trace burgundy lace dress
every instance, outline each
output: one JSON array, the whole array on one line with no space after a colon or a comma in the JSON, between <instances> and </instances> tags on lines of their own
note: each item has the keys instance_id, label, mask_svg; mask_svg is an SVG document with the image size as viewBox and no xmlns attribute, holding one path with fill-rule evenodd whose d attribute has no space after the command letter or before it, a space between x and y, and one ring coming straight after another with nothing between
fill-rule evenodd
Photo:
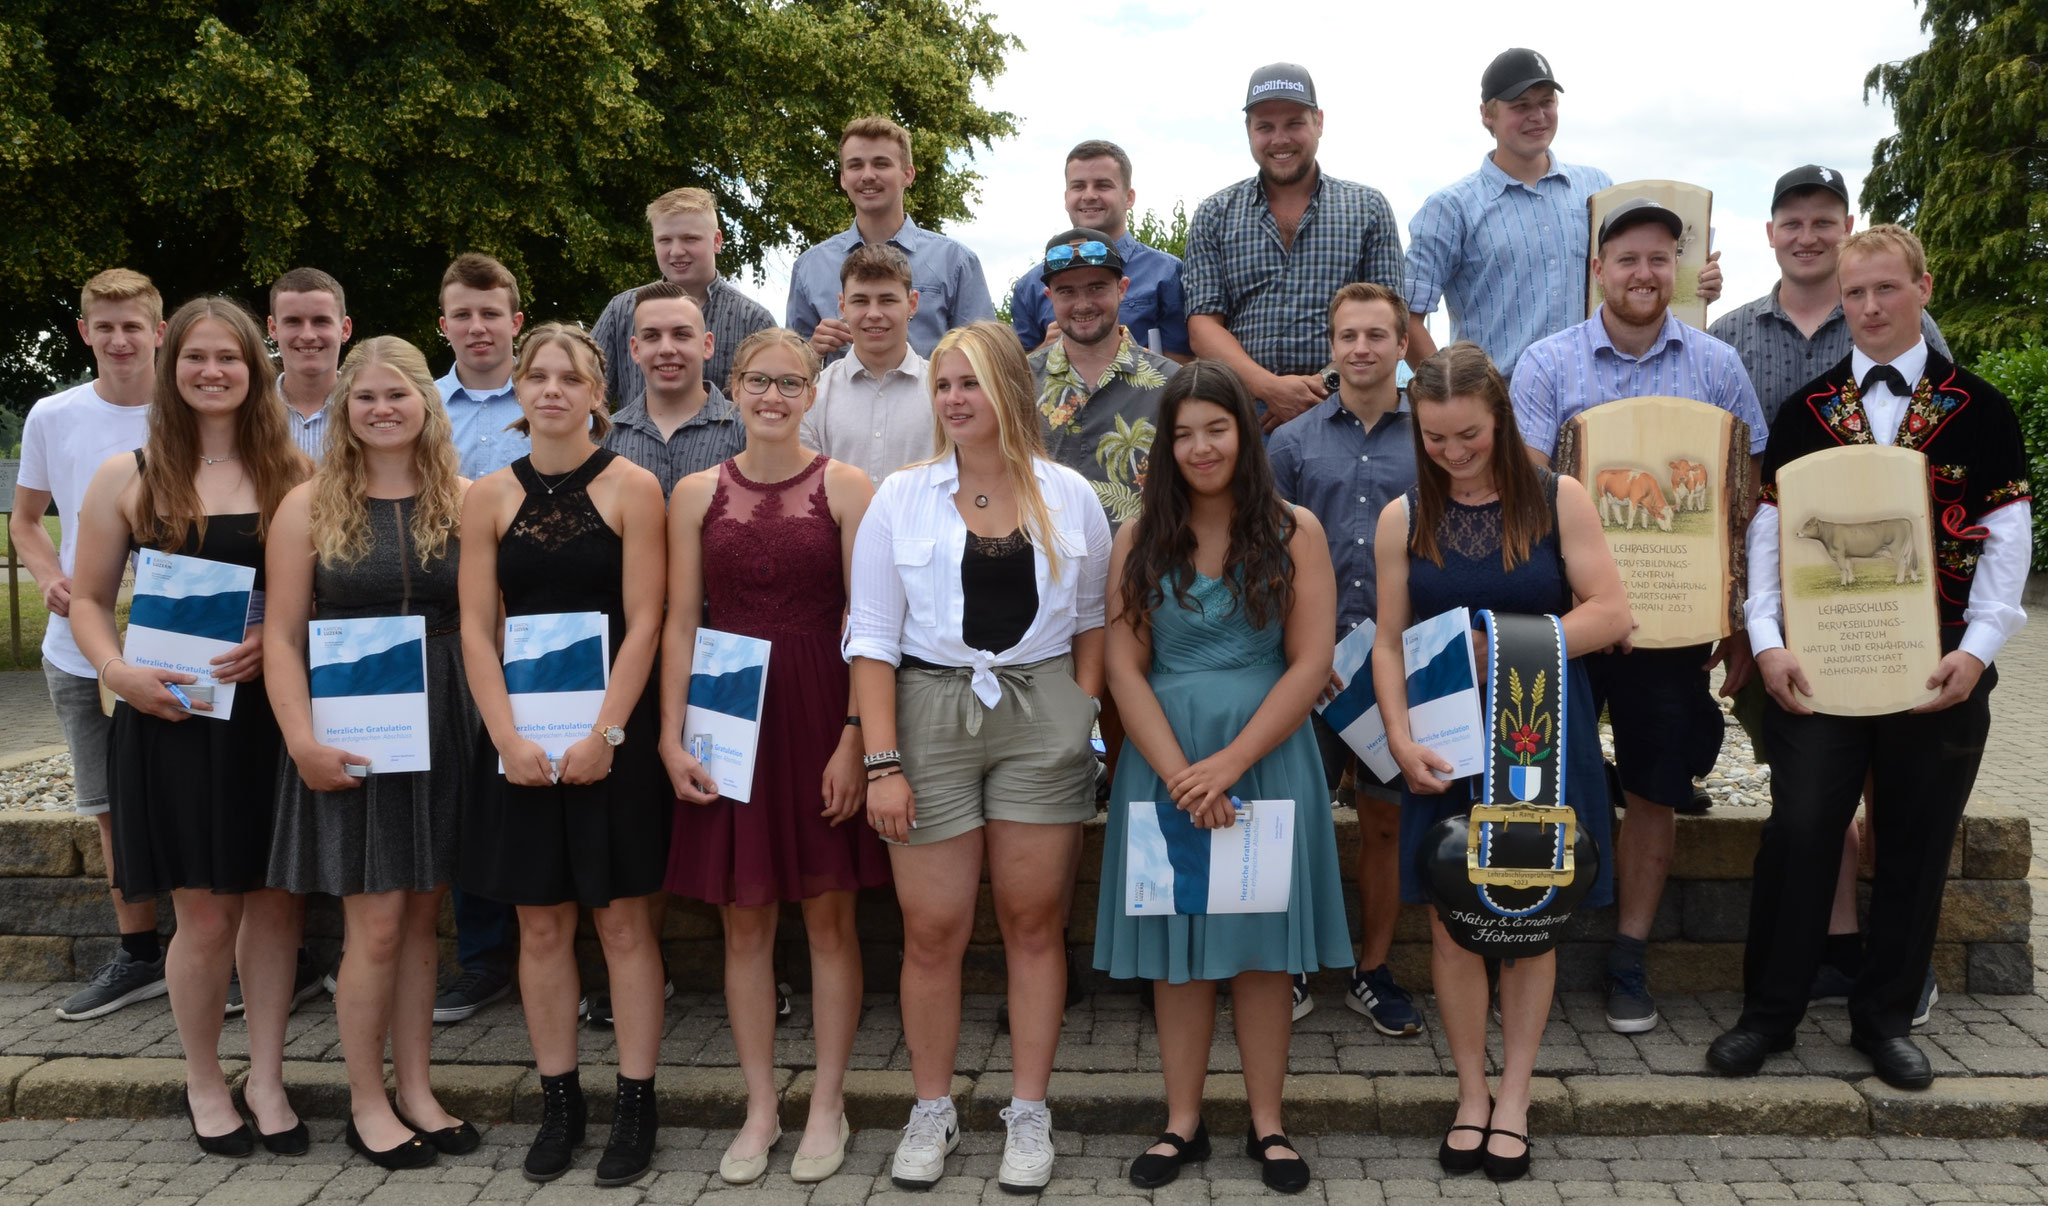
<instances>
[{"instance_id":1,"label":"burgundy lace dress","mask_svg":"<svg viewBox=\"0 0 2048 1206\"><path fill-rule=\"evenodd\" d=\"M722 798L710 805L677 803L665 887L675 894L715 903L752 907L890 883L887 852L859 812L834 827L823 818L822 772L841 739L850 675L838 648L845 604L841 532L827 505L823 454L798 474L779 483L761 484L745 479L732 459L724 462L701 530L708 627L769 640L771 647L751 802Z\"/></svg>"}]
</instances>

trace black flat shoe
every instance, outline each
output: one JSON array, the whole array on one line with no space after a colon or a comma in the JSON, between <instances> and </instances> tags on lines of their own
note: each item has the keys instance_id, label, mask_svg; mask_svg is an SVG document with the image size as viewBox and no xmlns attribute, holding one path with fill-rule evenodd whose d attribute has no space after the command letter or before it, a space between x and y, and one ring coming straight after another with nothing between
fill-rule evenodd
<instances>
[{"instance_id":1,"label":"black flat shoe","mask_svg":"<svg viewBox=\"0 0 2048 1206\"><path fill-rule=\"evenodd\" d=\"M1174 1181L1185 1163L1206 1161L1212 1153L1211 1141L1205 1122L1199 1122L1192 1139L1185 1139L1169 1131L1161 1133L1155 1144L1169 1145L1176 1149L1171 1153L1143 1153L1133 1161L1128 1178L1134 1186L1145 1189L1158 1188Z\"/></svg>"},{"instance_id":2,"label":"black flat shoe","mask_svg":"<svg viewBox=\"0 0 2048 1206\"><path fill-rule=\"evenodd\" d=\"M1908 1037L1871 1038L1851 1033L1851 1047L1871 1058L1877 1076L1887 1084L1897 1088L1914 1090L1928 1088L1933 1078L1931 1065L1924 1053Z\"/></svg>"},{"instance_id":3,"label":"black flat shoe","mask_svg":"<svg viewBox=\"0 0 2048 1206\"><path fill-rule=\"evenodd\" d=\"M480 1135L468 1121L458 1121L455 1126L429 1131L411 1122L393 1103L394 1114L401 1123L407 1126L442 1154L453 1155L467 1154L476 1150L481 1141Z\"/></svg>"},{"instance_id":4,"label":"black flat shoe","mask_svg":"<svg viewBox=\"0 0 2048 1206\"><path fill-rule=\"evenodd\" d=\"M1306 1161L1298 1156L1290 1158L1271 1158L1266 1153L1273 1147L1293 1148L1286 1135L1277 1133L1260 1138L1255 1131L1248 1128L1246 1144L1246 1156L1261 1165L1262 1180L1267 1187L1277 1192L1290 1194L1302 1192L1310 1182L1310 1172Z\"/></svg>"},{"instance_id":5,"label":"black flat shoe","mask_svg":"<svg viewBox=\"0 0 2048 1206\"><path fill-rule=\"evenodd\" d=\"M1468 1174L1480 1170L1484 1156L1485 1137L1489 1132L1487 1127L1467 1124L1457 1124L1450 1127L1440 1146L1437 1158L1441 1169L1448 1174L1457 1175ZM1477 1132L1483 1136L1480 1144L1470 1149L1453 1148L1448 1141L1450 1135L1461 1131Z\"/></svg>"},{"instance_id":6,"label":"black flat shoe","mask_svg":"<svg viewBox=\"0 0 2048 1206\"><path fill-rule=\"evenodd\" d=\"M1743 1077L1758 1074L1768 1055L1788 1051L1794 1046L1794 1034L1772 1035L1738 1026L1724 1033L1710 1044L1705 1059L1710 1068L1727 1076Z\"/></svg>"},{"instance_id":7,"label":"black flat shoe","mask_svg":"<svg viewBox=\"0 0 2048 1206\"><path fill-rule=\"evenodd\" d=\"M303 1118L292 1127L280 1132L270 1133L257 1131L257 1135L263 1147L273 1154L289 1156L301 1156L309 1151L309 1132Z\"/></svg>"},{"instance_id":8,"label":"black flat shoe","mask_svg":"<svg viewBox=\"0 0 2048 1206\"><path fill-rule=\"evenodd\" d=\"M1531 1165L1529 1135L1495 1128L1488 1128L1487 1137L1482 1143L1481 1149L1482 1155L1481 1166L1488 1179L1497 1182L1513 1181L1526 1176ZM1496 1135L1511 1138L1523 1143L1523 1151L1518 1155L1510 1157L1500 1156L1490 1148L1490 1139Z\"/></svg>"},{"instance_id":9,"label":"black flat shoe","mask_svg":"<svg viewBox=\"0 0 2048 1206\"><path fill-rule=\"evenodd\" d=\"M246 1121L233 1131L217 1136L208 1136L200 1134L197 1129L196 1117L187 1090L183 1098L195 1141L205 1154L233 1157L245 1157L253 1152L255 1144L252 1129Z\"/></svg>"},{"instance_id":10,"label":"black flat shoe","mask_svg":"<svg viewBox=\"0 0 2048 1206\"><path fill-rule=\"evenodd\" d=\"M437 1151L416 1132L413 1136L392 1148L380 1151L369 1148L351 1118L345 1130L345 1141L348 1147L361 1154L380 1167L390 1171L422 1168L434 1163L437 1158Z\"/></svg>"}]
</instances>

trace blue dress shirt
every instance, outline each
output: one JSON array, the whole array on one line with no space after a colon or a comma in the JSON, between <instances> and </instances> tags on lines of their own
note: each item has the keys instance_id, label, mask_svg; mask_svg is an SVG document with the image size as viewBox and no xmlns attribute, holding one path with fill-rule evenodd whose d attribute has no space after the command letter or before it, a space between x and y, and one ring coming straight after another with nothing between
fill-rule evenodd
<instances>
[{"instance_id":1,"label":"blue dress shirt","mask_svg":"<svg viewBox=\"0 0 2048 1206\"><path fill-rule=\"evenodd\" d=\"M1307 507L1323 525L1336 573L1338 592L1338 640L1364 621L1377 618L1375 538L1379 516L1387 504L1416 484L1417 476L1410 409L1404 392L1397 409L1380 417L1369 431L1334 395L1283 425L1269 438L1268 451L1278 491L1289 502Z\"/></svg>"},{"instance_id":2,"label":"blue dress shirt","mask_svg":"<svg viewBox=\"0 0 2048 1206\"><path fill-rule=\"evenodd\" d=\"M436 382L451 422L453 443L459 455L461 474L475 481L530 453L530 438L507 427L522 416L510 378L497 390L476 392L461 384L453 368Z\"/></svg>"},{"instance_id":3,"label":"blue dress shirt","mask_svg":"<svg viewBox=\"0 0 2048 1206\"><path fill-rule=\"evenodd\" d=\"M1192 354L1186 326L1181 259L1139 242L1128 231L1113 244L1124 261L1124 274L1131 282L1119 309L1118 321L1128 329L1134 342L1148 350L1185 356ZM1042 261L1028 270L1015 284L1011 301L1012 325L1027 352L1040 348L1055 317L1051 300L1046 296Z\"/></svg>"},{"instance_id":4,"label":"blue dress shirt","mask_svg":"<svg viewBox=\"0 0 2048 1206\"><path fill-rule=\"evenodd\" d=\"M1690 398L1728 410L1749 425L1750 453L1760 456L1767 442L1768 426L1749 376L1733 347L1676 319L1668 311L1656 342L1642 356L1632 356L1614 347L1602 320L1604 305L1591 318L1529 347L1509 391L1524 442L1547 455L1553 453L1561 426L1579 413L1605 402L1648 396Z\"/></svg>"},{"instance_id":5,"label":"blue dress shirt","mask_svg":"<svg viewBox=\"0 0 2048 1206\"><path fill-rule=\"evenodd\" d=\"M951 328L996 316L980 261L963 243L921 228L908 217L888 242L904 252L911 264L914 286L920 295L918 309L909 322L909 342L922 356L929 357L941 337ZM786 325L808 340L821 319L839 316L840 271L846 257L864 243L856 225L803 251L792 267Z\"/></svg>"}]
</instances>

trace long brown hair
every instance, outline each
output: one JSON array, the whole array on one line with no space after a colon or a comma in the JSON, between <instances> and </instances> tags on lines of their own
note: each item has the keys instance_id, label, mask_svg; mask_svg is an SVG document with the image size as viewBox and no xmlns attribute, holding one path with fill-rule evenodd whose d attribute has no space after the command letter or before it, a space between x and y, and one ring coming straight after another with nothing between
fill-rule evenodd
<instances>
[{"instance_id":1,"label":"long brown hair","mask_svg":"<svg viewBox=\"0 0 2048 1206\"><path fill-rule=\"evenodd\" d=\"M1035 405L1031 371L1015 332L1005 324L990 321L979 321L947 332L932 353L929 388L933 403L934 455L923 463L933 463L955 456L955 445L947 425L939 420L936 407L937 365L943 356L956 349L966 358L998 420L999 445L1007 477L1017 500L1022 531L1046 558L1051 579L1058 582L1062 573L1062 559L1051 516L1036 476L1036 462L1046 457L1040 416Z\"/></svg>"},{"instance_id":2,"label":"long brown hair","mask_svg":"<svg viewBox=\"0 0 2048 1206\"><path fill-rule=\"evenodd\" d=\"M462 496L458 456L453 446L451 422L422 352L397 336L379 336L356 345L342 365L331 405L324 460L313 481L309 525L313 545L322 565L358 565L371 550L372 540L368 514L368 468L363 446L350 421L350 395L361 372L375 365L391 367L421 396L425 420L414 446L412 460L415 488L411 533L422 569L446 551L448 539L459 519Z\"/></svg>"},{"instance_id":3,"label":"long brown hair","mask_svg":"<svg viewBox=\"0 0 2048 1206\"><path fill-rule=\"evenodd\" d=\"M248 371L248 390L235 416L236 455L258 498L257 531L259 541L267 534L267 524L286 493L311 473L310 461L292 444L259 324L244 304L222 295L195 298L181 305L170 318L157 368L132 527L139 542L167 549L181 548L196 525L200 541L205 539L207 518L193 479L199 464L197 418L178 392L177 370L183 343L198 322L212 319L227 328L236 339Z\"/></svg>"},{"instance_id":4,"label":"long brown hair","mask_svg":"<svg viewBox=\"0 0 2048 1206\"><path fill-rule=\"evenodd\" d=\"M1235 372L1216 360L1196 360L1178 370L1161 391L1154 447L1148 462L1139 516L1131 522L1135 529L1120 588L1123 612L1141 633L1170 588L1179 606L1188 606L1197 544L1189 519L1193 503L1172 448L1179 410L1189 401L1209 402L1231 413L1237 426L1238 450L1231 480L1233 507L1222 578L1239 611L1258 629L1285 618L1293 602L1293 564L1287 548L1296 526L1293 510L1279 495L1249 392Z\"/></svg>"},{"instance_id":5,"label":"long brown hair","mask_svg":"<svg viewBox=\"0 0 2048 1206\"><path fill-rule=\"evenodd\" d=\"M1532 549L1552 528L1552 515L1544 496L1542 478L1526 455L1506 383L1481 347L1471 341L1460 341L1436 352L1418 369L1407 387L1412 409L1418 410L1421 403L1443 403L1454 397L1472 397L1482 402L1494 418L1494 435L1490 467L1501 502L1502 518L1501 552L1504 570L1511 571L1529 558ZM1418 476L1418 507L1411 526L1409 552L1441 567L1443 562L1436 535L1444 515L1449 486L1448 473L1428 455L1419 415L1411 425Z\"/></svg>"}]
</instances>

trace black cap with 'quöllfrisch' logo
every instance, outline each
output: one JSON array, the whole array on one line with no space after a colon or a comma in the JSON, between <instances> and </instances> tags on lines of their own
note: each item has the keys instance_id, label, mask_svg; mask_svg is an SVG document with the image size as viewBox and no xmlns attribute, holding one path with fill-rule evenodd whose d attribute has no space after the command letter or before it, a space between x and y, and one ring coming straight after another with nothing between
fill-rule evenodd
<instances>
[{"instance_id":1,"label":"black cap with 'qu\u00f6llfrisch' logo","mask_svg":"<svg viewBox=\"0 0 2048 1206\"><path fill-rule=\"evenodd\" d=\"M1826 190L1838 196L1847 206L1850 202L1845 182L1839 172L1819 165L1808 164L1791 170L1780 177L1773 190L1772 211L1776 210L1787 194L1795 190L1814 188Z\"/></svg>"},{"instance_id":2,"label":"black cap with 'qu\u00f6llfrisch' logo","mask_svg":"<svg viewBox=\"0 0 2048 1206\"><path fill-rule=\"evenodd\" d=\"M1538 84L1546 83L1562 91L1545 56L1531 49L1511 48L1496 56L1487 67L1482 77L1482 101L1500 100L1509 101L1516 99L1529 88Z\"/></svg>"},{"instance_id":3,"label":"black cap with 'qu\u00f6llfrisch' logo","mask_svg":"<svg viewBox=\"0 0 2048 1206\"><path fill-rule=\"evenodd\" d=\"M1259 103L1270 100L1288 100L1312 109L1318 108L1313 80L1306 68L1297 64L1278 62L1263 66L1251 75L1243 108L1246 112Z\"/></svg>"}]
</instances>

